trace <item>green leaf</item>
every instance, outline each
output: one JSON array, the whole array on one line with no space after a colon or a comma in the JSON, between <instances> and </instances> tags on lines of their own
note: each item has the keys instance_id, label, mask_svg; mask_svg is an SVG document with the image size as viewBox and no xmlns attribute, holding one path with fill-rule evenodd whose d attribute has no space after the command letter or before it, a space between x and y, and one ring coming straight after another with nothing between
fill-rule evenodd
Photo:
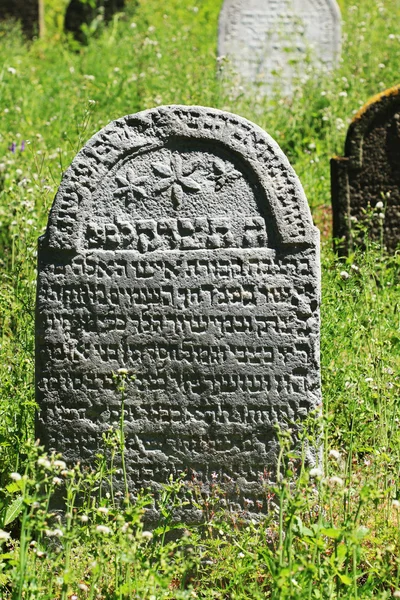
<instances>
[{"instance_id":1,"label":"green leaf","mask_svg":"<svg viewBox=\"0 0 400 600\"><path fill-rule=\"evenodd\" d=\"M6 526L15 520L19 515L22 511L23 507L23 498L22 496L18 496L8 508L6 512L3 526Z\"/></svg>"},{"instance_id":2,"label":"green leaf","mask_svg":"<svg viewBox=\"0 0 400 600\"><path fill-rule=\"evenodd\" d=\"M352 580L349 576L340 574L338 572L338 575L341 581L344 585L350 585L352 584Z\"/></svg>"},{"instance_id":3,"label":"green leaf","mask_svg":"<svg viewBox=\"0 0 400 600\"><path fill-rule=\"evenodd\" d=\"M326 536L332 539L337 540L341 537L342 533L343 532L339 529L333 528L322 528L321 530L321 534Z\"/></svg>"}]
</instances>

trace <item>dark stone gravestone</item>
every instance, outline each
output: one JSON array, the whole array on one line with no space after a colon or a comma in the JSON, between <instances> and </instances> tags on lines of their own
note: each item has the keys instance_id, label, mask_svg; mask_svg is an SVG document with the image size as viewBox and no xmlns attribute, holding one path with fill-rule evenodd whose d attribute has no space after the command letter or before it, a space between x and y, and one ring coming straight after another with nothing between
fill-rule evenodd
<instances>
[{"instance_id":1,"label":"dark stone gravestone","mask_svg":"<svg viewBox=\"0 0 400 600\"><path fill-rule=\"evenodd\" d=\"M73 34L74 38L79 42L83 43L87 41L87 37L82 28L84 25L88 25L97 17L101 15L106 24L110 21L115 13L123 10L125 5L125 0L95 0L95 6L81 0L71 0L67 8L64 21L64 30Z\"/></svg>"},{"instance_id":2,"label":"dark stone gravestone","mask_svg":"<svg viewBox=\"0 0 400 600\"><path fill-rule=\"evenodd\" d=\"M279 90L289 94L293 87L293 78L306 75L307 62L325 70L333 67L339 57L341 41L341 16L336 0L224 0L219 19L218 54L229 58L234 71L239 75L239 79L245 82L258 84L261 91L267 93L279 85Z\"/></svg>"},{"instance_id":3,"label":"dark stone gravestone","mask_svg":"<svg viewBox=\"0 0 400 600\"><path fill-rule=\"evenodd\" d=\"M400 85L374 96L354 117L349 127L345 144L345 156L331 159L331 193L333 216L333 232L335 248L342 254L346 254L354 248L365 244L365 228L371 239L380 240L383 236L383 243L390 252L394 252L400 241Z\"/></svg>"},{"instance_id":4,"label":"dark stone gravestone","mask_svg":"<svg viewBox=\"0 0 400 600\"><path fill-rule=\"evenodd\" d=\"M51 210L47 231L39 240L39 252L36 335L38 417L36 434L47 447L61 452L68 461L91 461L102 444L102 433L119 423L122 401L112 374L123 368L138 378L128 383L125 407L126 461L131 492L150 486L156 493L169 478L184 472L204 490L216 480L226 492L231 510L266 506L263 489L264 470L275 464L278 448L273 425L303 420L321 401L319 359L319 310L320 288L319 241L300 182L277 144L261 128L235 115L204 107L166 106L128 116L111 123L92 138L74 160L63 179ZM188 507L185 518L196 521L200 513ZM315 449L309 448L308 462L315 464Z\"/></svg>"},{"instance_id":5,"label":"dark stone gravestone","mask_svg":"<svg viewBox=\"0 0 400 600\"><path fill-rule=\"evenodd\" d=\"M21 22L22 31L27 37L32 38L39 33L39 0L0 0L0 21L8 18L12 18Z\"/></svg>"}]
</instances>

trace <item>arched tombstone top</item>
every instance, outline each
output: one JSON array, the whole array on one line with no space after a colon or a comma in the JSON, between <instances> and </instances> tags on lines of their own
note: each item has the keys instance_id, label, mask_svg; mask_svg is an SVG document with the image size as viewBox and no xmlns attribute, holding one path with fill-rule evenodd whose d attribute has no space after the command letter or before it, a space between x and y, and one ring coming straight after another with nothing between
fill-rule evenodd
<instances>
[{"instance_id":1,"label":"arched tombstone top","mask_svg":"<svg viewBox=\"0 0 400 600\"><path fill-rule=\"evenodd\" d=\"M290 245L315 245L318 234L312 223L311 215L303 189L295 173L277 143L258 126L241 117L211 108L171 105L148 110L116 120L92 137L76 157L64 176L52 208L46 233L40 243L54 249L74 250L78 252L88 249L137 249L133 239L138 232L130 234L132 222L184 219L195 216L201 218L238 215L264 217L269 246Z\"/></svg>"},{"instance_id":2,"label":"arched tombstone top","mask_svg":"<svg viewBox=\"0 0 400 600\"><path fill-rule=\"evenodd\" d=\"M393 117L393 113L400 111L400 85L397 85L373 96L354 116L351 122L347 133L345 145L345 156L350 159L352 167L362 167L363 161L363 142L366 135L378 120L383 118L386 121Z\"/></svg>"},{"instance_id":3,"label":"arched tombstone top","mask_svg":"<svg viewBox=\"0 0 400 600\"><path fill-rule=\"evenodd\" d=\"M331 192L334 246L340 253L345 254L356 247L365 248L367 231L370 239L380 242L392 253L396 250L400 241L400 120L400 84L373 96L355 115L349 127L346 138L344 156L331 158Z\"/></svg>"}]
</instances>

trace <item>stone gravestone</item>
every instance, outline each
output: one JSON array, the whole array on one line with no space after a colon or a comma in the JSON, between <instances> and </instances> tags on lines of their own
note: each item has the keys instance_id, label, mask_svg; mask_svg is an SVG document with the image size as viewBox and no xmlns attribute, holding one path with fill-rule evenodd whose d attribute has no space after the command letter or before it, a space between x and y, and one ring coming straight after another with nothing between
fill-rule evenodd
<instances>
[{"instance_id":1,"label":"stone gravestone","mask_svg":"<svg viewBox=\"0 0 400 600\"><path fill-rule=\"evenodd\" d=\"M341 33L341 18L336 0L225 0L219 17L218 54L229 58L233 68L243 82L257 83L264 92L273 90L276 86L285 93L291 93L294 76L304 76L307 59L324 69L333 67L340 53Z\"/></svg>"},{"instance_id":2,"label":"stone gravestone","mask_svg":"<svg viewBox=\"0 0 400 600\"><path fill-rule=\"evenodd\" d=\"M340 253L346 254L355 247L365 243L363 230L367 227L371 238L379 241L383 236L383 243L390 252L394 252L400 241L400 85L374 96L354 117L349 127L345 144L345 156L331 159L331 182L333 218L333 235L335 239L335 246Z\"/></svg>"},{"instance_id":3,"label":"stone gravestone","mask_svg":"<svg viewBox=\"0 0 400 600\"><path fill-rule=\"evenodd\" d=\"M31 38L39 34L39 0L0 0L0 21L9 18L13 18L20 21L21 23L22 30L27 37Z\"/></svg>"},{"instance_id":4,"label":"stone gravestone","mask_svg":"<svg viewBox=\"0 0 400 600\"><path fill-rule=\"evenodd\" d=\"M74 38L81 43L87 42L87 36L82 28L84 25L88 26L97 17L102 16L106 24L110 21L116 12L124 10L125 0L95 0L95 6L88 2L81 0L71 0L67 8L64 21L64 30L73 34Z\"/></svg>"},{"instance_id":5,"label":"stone gravestone","mask_svg":"<svg viewBox=\"0 0 400 600\"><path fill-rule=\"evenodd\" d=\"M156 493L171 474L176 477L183 471L204 490L215 480L225 489L231 509L265 508L263 488L264 470L275 463L278 448L273 426L303 419L320 403L319 338L319 309L320 287L319 240L300 182L277 144L261 128L235 115L204 107L166 106L128 116L111 123L92 138L74 160L63 179L51 210L47 231L39 240L37 311L37 435L47 448L61 452L68 461L91 461L102 444L102 433L120 422L121 400L113 374L122 368L138 377L128 384L125 406L126 461L131 492L150 486ZM185 519L196 520L200 513L188 507ZM309 448L309 463L315 463L315 452Z\"/></svg>"}]
</instances>

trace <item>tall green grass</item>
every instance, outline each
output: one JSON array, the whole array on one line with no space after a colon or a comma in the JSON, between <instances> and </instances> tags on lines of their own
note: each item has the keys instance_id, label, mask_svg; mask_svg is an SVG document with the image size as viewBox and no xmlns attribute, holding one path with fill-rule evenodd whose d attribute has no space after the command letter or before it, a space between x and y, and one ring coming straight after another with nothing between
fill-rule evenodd
<instances>
[{"instance_id":1,"label":"tall green grass","mask_svg":"<svg viewBox=\"0 0 400 600\"><path fill-rule=\"evenodd\" d=\"M0 598L146 598L302 598L399 598L399 467L400 463L399 416L400 329L399 256L387 257L377 245L339 262L331 252L329 157L342 152L346 128L354 112L372 95L399 82L400 40L398 29L400 6L396 0L343 2L343 57L335 72L298 84L292 98L263 98L233 83L225 87L215 76L217 21L221 2L201 0L191 2L142 0L138 8L118 17L86 47L79 49L60 35L56 8L48 16L47 38L25 45L18 30L0 24L0 533ZM106 451L95 472L83 472L78 466L65 468L32 444L34 408L34 324L36 239L44 230L51 203L65 169L90 136L113 119L162 103L202 104L236 112L259 124L277 140L300 176L322 236L323 289L321 343L323 394L324 473L305 471L291 456L288 438L282 434L282 478L275 484L265 481L272 512L261 525L243 522L224 513L217 482L209 498L194 497L204 509L205 523L201 528L187 527L177 541L167 535L181 482L171 482L165 489L162 521L152 534L144 530L142 515L146 499L122 503L98 494L98 488L112 477ZM51 514L51 497L66 485L70 505L63 520ZM311 418L304 435L318 435L311 429L319 420ZM85 498L82 504L75 502L78 492Z\"/></svg>"}]
</instances>

